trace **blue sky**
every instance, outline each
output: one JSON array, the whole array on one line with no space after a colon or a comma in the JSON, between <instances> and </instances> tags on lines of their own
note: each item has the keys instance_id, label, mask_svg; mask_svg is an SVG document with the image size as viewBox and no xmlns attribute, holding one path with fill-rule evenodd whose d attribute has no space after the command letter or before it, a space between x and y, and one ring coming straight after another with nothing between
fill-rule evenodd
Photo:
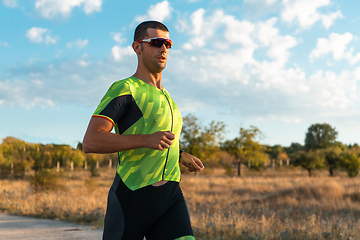
<instances>
[{"instance_id":1,"label":"blue sky","mask_svg":"<svg viewBox=\"0 0 360 240\"><path fill-rule=\"evenodd\" d=\"M131 48L134 29L140 21L152 19L162 21L168 26L174 45L169 54L167 66L163 73L163 85L172 95L184 116L190 113L196 116L203 125L208 125L212 120L224 122L227 126L227 139L238 135L240 127L257 126L263 133L262 143L271 145L280 144L288 147L293 141L303 144L307 128L313 123L328 123L339 131L338 140L346 144L360 142L360 34L358 10L360 5L358 1L322 0L210 0L136 1L93 0L0 0L0 137L13 136L30 142L75 144L82 139L89 120L99 101L112 82L132 75L136 69L137 59Z\"/></svg>"}]
</instances>

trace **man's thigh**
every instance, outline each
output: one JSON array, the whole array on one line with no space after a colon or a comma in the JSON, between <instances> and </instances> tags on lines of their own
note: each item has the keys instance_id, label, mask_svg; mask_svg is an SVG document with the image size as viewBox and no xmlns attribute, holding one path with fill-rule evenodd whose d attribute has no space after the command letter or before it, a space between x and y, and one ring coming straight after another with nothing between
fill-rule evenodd
<instances>
[{"instance_id":1,"label":"man's thigh","mask_svg":"<svg viewBox=\"0 0 360 240\"><path fill-rule=\"evenodd\" d=\"M144 231L140 224L141 223L136 216L132 216L130 213L125 216L123 206L119 200L115 192L118 184L118 181L115 180L113 185L110 189L108 197L106 216L105 215L104 225L103 240L143 240L144 236Z\"/></svg>"},{"instance_id":2,"label":"man's thigh","mask_svg":"<svg viewBox=\"0 0 360 240\"><path fill-rule=\"evenodd\" d=\"M175 240L179 239L184 240L194 240L192 228L191 226L189 214L185 200L179 201L167 211L165 215L146 233L146 240Z\"/></svg>"}]
</instances>

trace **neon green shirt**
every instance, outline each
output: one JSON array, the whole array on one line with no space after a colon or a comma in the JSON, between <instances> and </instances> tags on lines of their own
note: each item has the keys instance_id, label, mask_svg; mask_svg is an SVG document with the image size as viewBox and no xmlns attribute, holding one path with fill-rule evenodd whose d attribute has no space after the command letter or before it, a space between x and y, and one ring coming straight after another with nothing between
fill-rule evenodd
<instances>
[{"instance_id":1,"label":"neon green shirt","mask_svg":"<svg viewBox=\"0 0 360 240\"><path fill-rule=\"evenodd\" d=\"M104 118L112 122L115 127L115 132L122 135L143 134L151 134L160 131L170 131L176 136L169 149L162 151L143 148L124 151L119 153L119 163L117 168L117 172L129 189L134 190L153 184L161 180L175 181L180 182L179 153L179 139L182 126L182 118L179 109L169 94L164 88L161 90L134 77L130 77L113 83L101 101L93 116Z\"/></svg>"}]
</instances>

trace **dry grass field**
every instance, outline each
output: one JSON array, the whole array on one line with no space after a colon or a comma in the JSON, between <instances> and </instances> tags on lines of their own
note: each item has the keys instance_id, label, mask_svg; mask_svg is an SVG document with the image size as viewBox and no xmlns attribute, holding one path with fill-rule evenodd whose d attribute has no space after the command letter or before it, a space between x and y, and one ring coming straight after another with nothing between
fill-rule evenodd
<instances>
[{"instance_id":1,"label":"dry grass field","mask_svg":"<svg viewBox=\"0 0 360 240\"><path fill-rule=\"evenodd\" d=\"M235 239L360 239L360 178L349 178L344 174L340 173L335 177L328 177L328 172L315 172L314 177L309 178L306 172L299 169L292 169L279 171L267 170L261 173L253 172L245 172L245 177L228 176L224 175L222 170L214 170L195 175L183 175L181 185L187 201L195 234L198 240ZM61 173L60 187L55 190L34 192L28 181L24 180L0 180L0 210L14 214L59 219L74 222L90 224L101 228L106 206L107 193L116 170L100 169L100 177L91 177L90 172L80 171Z\"/></svg>"}]
</instances>

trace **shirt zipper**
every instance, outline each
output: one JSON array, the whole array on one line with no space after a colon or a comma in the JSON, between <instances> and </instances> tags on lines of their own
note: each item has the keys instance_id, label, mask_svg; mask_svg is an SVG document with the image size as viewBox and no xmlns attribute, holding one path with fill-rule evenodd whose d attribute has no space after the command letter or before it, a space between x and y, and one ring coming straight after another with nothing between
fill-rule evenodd
<instances>
[{"instance_id":1,"label":"shirt zipper","mask_svg":"<svg viewBox=\"0 0 360 240\"><path fill-rule=\"evenodd\" d=\"M163 89L160 90L163 92L163 93L165 97L166 98L170 108L171 116L171 133L173 130L173 113L170 102L168 98ZM169 147L165 163L162 176L162 180L164 180L164 176L166 168L166 165L168 160L170 149L170 145Z\"/></svg>"}]
</instances>

